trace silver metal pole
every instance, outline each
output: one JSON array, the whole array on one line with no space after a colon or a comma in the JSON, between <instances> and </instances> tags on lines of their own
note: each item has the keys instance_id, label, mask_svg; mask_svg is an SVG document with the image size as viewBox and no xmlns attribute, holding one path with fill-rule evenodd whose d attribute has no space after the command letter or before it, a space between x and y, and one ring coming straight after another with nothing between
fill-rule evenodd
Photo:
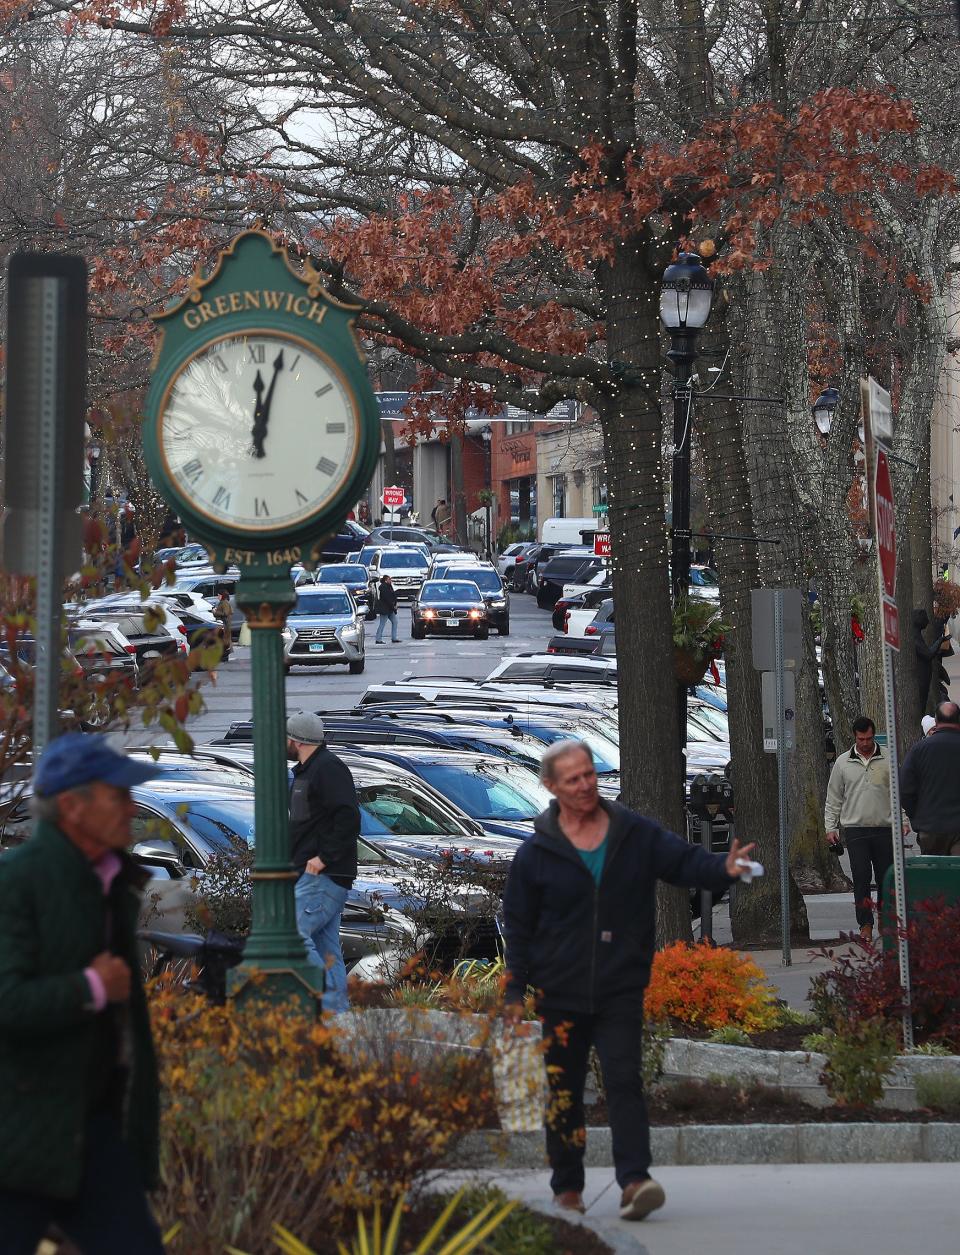
<instances>
[{"instance_id":1,"label":"silver metal pole","mask_svg":"<svg viewBox=\"0 0 960 1255\"><path fill-rule=\"evenodd\" d=\"M27 304L26 315L30 327L27 343L36 349L27 371L37 390L38 437L40 450L36 524L37 532L36 644L33 735L35 761L59 730L59 688L61 664L62 568L61 538L58 522L61 516L62 481L61 452L58 447L59 415L63 382L62 359L64 282L55 276L33 279L37 298Z\"/></svg>"},{"instance_id":2,"label":"silver metal pole","mask_svg":"<svg viewBox=\"0 0 960 1255\"><path fill-rule=\"evenodd\" d=\"M898 954L900 981L905 1008L902 1022L904 1049L909 1050L914 1043L911 1009L911 985L908 943L904 931L907 920L904 849L902 831L897 738L893 649L884 642L883 651L885 707L889 762L889 787L891 814L895 907L898 930Z\"/></svg>"},{"instance_id":3,"label":"silver metal pole","mask_svg":"<svg viewBox=\"0 0 960 1255\"><path fill-rule=\"evenodd\" d=\"M713 924L712 920L713 894L709 889L700 889L700 931L701 941L713 942ZM713 851L713 819L708 817L701 817L700 840L701 847L709 853Z\"/></svg>"},{"instance_id":4,"label":"silver metal pole","mask_svg":"<svg viewBox=\"0 0 960 1255\"><path fill-rule=\"evenodd\" d=\"M792 965L789 887L788 812L786 737L785 719L783 595L782 589L774 589L773 594L774 622L774 664L777 740L778 814L778 836L780 868L782 950L782 966Z\"/></svg>"}]
</instances>

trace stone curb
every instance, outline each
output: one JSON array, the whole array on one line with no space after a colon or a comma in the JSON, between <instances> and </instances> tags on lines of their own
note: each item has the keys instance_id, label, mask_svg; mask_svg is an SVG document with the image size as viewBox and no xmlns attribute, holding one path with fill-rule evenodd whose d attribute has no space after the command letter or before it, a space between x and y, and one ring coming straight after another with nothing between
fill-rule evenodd
<instances>
[{"instance_id":1,"label":"stone curb","mask_svg":"<svg viewBox=\"0 0 960 1255\"><path fill-rule=\"evenodd\" d=\"M659 1165L678 1165L922 1162L960 1162L960 1123L863 1123L848 1123L663 1126L651 1128L653 1162ZM546 1165L543 1132L508 1133L493 1131L467 1134L459 1143L448 1165L452 1168L545 1169ZM585 1164L589 1167L613 1167L610 1128L588 1128Z\"/></svg>"}]
</instances>

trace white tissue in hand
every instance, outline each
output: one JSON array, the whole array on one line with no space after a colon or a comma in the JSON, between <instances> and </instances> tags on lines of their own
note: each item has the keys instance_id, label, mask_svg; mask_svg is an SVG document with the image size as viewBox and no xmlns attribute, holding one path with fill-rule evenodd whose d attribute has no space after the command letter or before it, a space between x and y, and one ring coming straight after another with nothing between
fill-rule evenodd
<instances>
[{"instance_id":1,"label":"white tissue in hand","mask_svg":"<svg viewBox=\"0 0 960 1255\"><path fill-rule=\"evenodd\" d=\"M759 877L764 875L764 866L758 862L742 858L736 859L736 865L744 869L739 877L743 883L749 884L754 877Z\"/></svg>"}]
</instances>

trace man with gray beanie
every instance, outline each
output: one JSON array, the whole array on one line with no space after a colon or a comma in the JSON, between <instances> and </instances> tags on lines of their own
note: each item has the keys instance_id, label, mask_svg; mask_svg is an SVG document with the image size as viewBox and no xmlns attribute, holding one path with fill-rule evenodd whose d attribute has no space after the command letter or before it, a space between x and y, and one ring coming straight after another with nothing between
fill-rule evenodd
<instances>
[{"instance_id":1,"label":"man with gray beanie","mask_svg":"<svg viewBox=\"0 0 960 1255\"><path fill-rule=\"evenodd\" d=\"M299 873L295 888L297 926L306 943L308 959L325 970L323 1010L338 1014L348 1009L347 980L339 933L343 907L357 872L357 841L360 829L360 813L353 779L347 766L326 747L323 723L319 716L301 711L287 718L288 758L295 760L289 806L292 867Z\"/></svg>"}]
</instances>

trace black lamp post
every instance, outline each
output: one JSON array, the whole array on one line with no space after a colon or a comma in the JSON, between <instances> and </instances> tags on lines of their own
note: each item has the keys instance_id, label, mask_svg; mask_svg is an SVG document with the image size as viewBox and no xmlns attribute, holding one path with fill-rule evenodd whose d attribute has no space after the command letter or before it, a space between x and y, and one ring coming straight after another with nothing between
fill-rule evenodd
<instances>
[{"instance_id":1,"label":"black lamp post","mask_svg":"<svg viewBox=\"0 0 960 1255\"><path fill-rule=\"evenodd\" d=\"M485 498L484 502L485 512L485 557L490 560L492 556L491 517L492 495L492 443L493 429L488 423L482 428L480 433L484 445L485 459Z\"/></svg>"},{"instance_id":2,"label":"black lamp post","mask_svg":"<svg viewBox=\"0 0 960 1255\"><path fill-rule=\"evenodd\" d=\"M672 478L672 521L671 574L674 607L687 599L691 558L690 511L690 461L693 415L693 364L697 356L697 337L707 322L711 311L714 285L697 254L681 253L677 261L667 267L663 276L660 299L660 319L670 336L671 346L667 354L674 367L674 418ZM677 708L680 760L680 780L684 805L686 801L687 688L677 683Z\"/></svg>"},{"instance_id":3,"label":"black lamp post","mask_svg":"<svg viewBox=\"0 0 960 1255\"><path fill-rule=\"evenodd\" d=\"M688 595L689 570L691 561L690 530L690 460L693 414L692 368L697 356L697 339L711 312L714 284L696 253L681 253L677 261L666 267L663 278L660 299L660 319L671 338L671 346L667 354L674 367L674 445L672 475L672 581L674 604L678 603Z\"/></svg>"}]
</instances>

